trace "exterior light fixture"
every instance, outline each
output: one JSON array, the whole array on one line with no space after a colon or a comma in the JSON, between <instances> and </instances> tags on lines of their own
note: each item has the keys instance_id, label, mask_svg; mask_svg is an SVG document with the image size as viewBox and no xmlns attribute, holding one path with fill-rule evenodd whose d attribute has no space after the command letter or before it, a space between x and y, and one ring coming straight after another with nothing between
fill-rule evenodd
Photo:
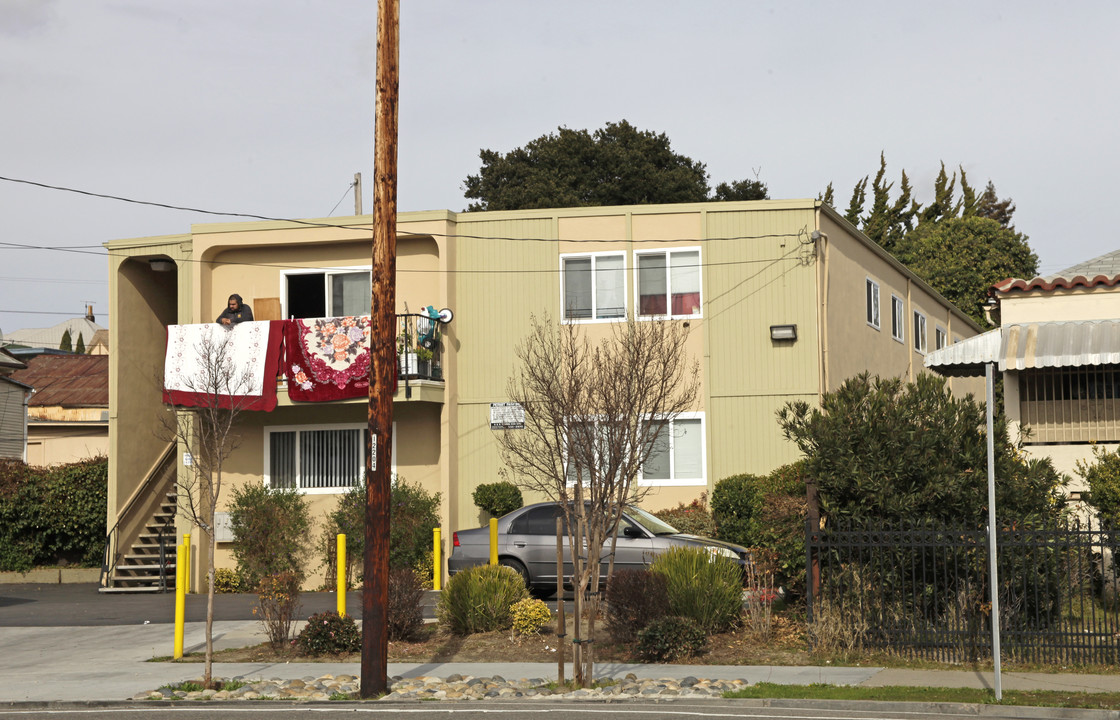
<instances>
[{"instance_id":1,"label":"exterior light fixture","mask_svg":"<svg viewBox=\"0 0 1120 720\"><path fill-rule=\"evenodd\" d=\"M172 260L164 258L153 258L149 260L150 268L156 272L170 272L174 270L176 266Z\"/></svg>"},{"instance_id":2,"label":"exterior light fixture","mask_svg":"<svg viewBox=\"0 0 1120 720\"><path fill-rule=\"evenodd\" d=\"M773 341L796 341L797 337L797 328L796 324L786 324L784 325L774 325L770 326L770 336Z\"/></svg>"}]
</instances>

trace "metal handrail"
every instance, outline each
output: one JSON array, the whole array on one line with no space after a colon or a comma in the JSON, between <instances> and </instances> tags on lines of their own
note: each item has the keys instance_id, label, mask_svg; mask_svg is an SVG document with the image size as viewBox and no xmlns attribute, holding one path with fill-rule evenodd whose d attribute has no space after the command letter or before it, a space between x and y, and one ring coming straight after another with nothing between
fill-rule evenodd
<instances>
[{"instance_id":1,"label":"metal handrail","mask_svg":"<svg viewBox=\"0 0 1120 720\"><path fill-rule=\"evenodd\" d=\"M161 475L161 470L166 462L173 453L177 443L171 441L161 454L159 458L149 470L140 486L134 491L126 503L124 509L118 512L116 521L111 529L107 533L99 582L101 587L108 587L108 580L116 566L116 549L120 523L128 514L138 499L146 494L146 491L156 478ZM163 572L161 560L161 576Z\"/></svg>"}]
</instances>

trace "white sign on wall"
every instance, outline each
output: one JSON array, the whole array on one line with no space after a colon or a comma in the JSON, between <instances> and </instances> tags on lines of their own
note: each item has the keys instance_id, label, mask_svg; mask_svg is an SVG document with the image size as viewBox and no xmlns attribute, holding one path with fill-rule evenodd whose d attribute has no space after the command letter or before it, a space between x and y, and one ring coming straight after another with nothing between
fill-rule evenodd
<instances>
[{"instance_id":1,"label":"white sign on wall","mask_svg":"<svg viewBox=\"0 0 1120 720\"><path fill-rule=\"evenodd\" d=\"M494 430L525 429L525 417L524 408L518 403L490 403L490 429Z\"/></svg>"}]
</instances>

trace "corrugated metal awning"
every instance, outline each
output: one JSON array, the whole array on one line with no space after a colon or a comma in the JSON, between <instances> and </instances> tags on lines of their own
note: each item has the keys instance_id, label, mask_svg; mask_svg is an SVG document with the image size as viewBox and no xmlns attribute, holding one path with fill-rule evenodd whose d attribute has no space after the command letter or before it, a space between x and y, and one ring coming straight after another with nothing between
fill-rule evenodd
<instances>
[{"instance_id":1,"label":"corrugated metal awning","mask_svg":"<svg viewBox=\"0 0 1120 720\"><path fill-rule=\"evenodd\" d=\"M1005 326L927 354L924 363L926 367L944 375L957 376L983 375L985 364L995 362L1001 371L1053 367L1077 367L1120 363L1120 320L1095 320L1089 321L1030 323Z\"/></svg>"}]
</instances>

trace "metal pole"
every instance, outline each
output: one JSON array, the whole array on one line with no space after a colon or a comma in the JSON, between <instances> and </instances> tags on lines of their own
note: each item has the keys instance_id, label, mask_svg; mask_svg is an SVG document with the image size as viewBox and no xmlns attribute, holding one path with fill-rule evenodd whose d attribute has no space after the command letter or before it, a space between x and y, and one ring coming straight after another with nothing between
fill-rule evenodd
<instances>
[{"instance_id":1,"label":"metal pole","mask_svg":"<svg viewBox=\"0 0 1120 720\"><path fill-rule=\"evenodd\" d=\"M986 419L987 441L988 497L989 517L988 521L989 537L989 553L991 602L992 648L994 671L994 686L995 698L997 702L1002 700L1000 633L1000 615L998 593L996 505L995 486L994 451L994 415L993 411L994 397L994 365L988 362L985 366L986 388Z\"/></svg>"},{"instance_id":2,"label":"metal pole","mask_svg":"<svg viewBox=\"0 0 1120 720\"><path fill-rule=\"evenodd\" d=\"M396 320L396 197L397 177L399 0L378 0L377 67L373 221L369 407L368 412L369 445L367 456L365 538L360 697L371 698L387 691L388 639L387 635L390 486Z\"/></svg>"},{"instance_id":3,"label":"metal pole","mask_svg":"<svg viewBox=\"0 0 1120 720\"><path fill-rule=\"evenodd\" d=\"M337 613L340 617L346 615L347 591L347 567L346 534L337 534L336 539L336 607Z\"/></svg>"}]
</instances>

